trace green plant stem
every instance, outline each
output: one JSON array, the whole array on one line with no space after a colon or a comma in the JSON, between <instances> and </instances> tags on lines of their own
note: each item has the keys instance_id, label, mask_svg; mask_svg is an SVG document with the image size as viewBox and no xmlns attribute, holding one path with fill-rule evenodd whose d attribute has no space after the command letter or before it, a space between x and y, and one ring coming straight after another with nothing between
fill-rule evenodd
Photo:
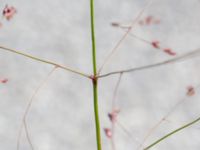
<instances>
[{"instance_id":1,"label":"green plant stem","mask_svg":"<svg viewBox=\"0 0 200 150\"><path fill-rule=\"evenodd\" d=\"M91 32L92 48L92 54L93 70L93 77L91 78L92 80L93 86L93 90L94 110L95 119L96 133L96 138L97 146L97 150L101 150L102 149L101 146L101 142L100 125L99 117L98 106L98 80L97 76L96 61L96 49L95 36L95 32L94 17L95 19L94 14L94 0L90 0L90 9L91 25Z\"/></svg>"},{"instance_id":2,"label":"green plant stem","mask_svg":"<svg viewBox=\"0 0 200 150\"><path fill-rule=\"evenodd\" d=\"M169 137L182 130L198 122L199 120L200 122L200 117L187 124L169 133L164 136L156 141L145 148L143 149L146 150L147 150L153 147L162 141Z\"/></svg>"},{"instance_id":3,"label":"green plant stem","mask_svg":"<svg viewBox=\"0 0 200 150\"><path fill-rule=\"evenodd\" d=\"M72 72L79 75L89 78L89 75L87 75L83 73L72 69L64 66L62 65L60 65L54 62L47 60L42 59L31 55L29 54L25 54L27 53L22 52L9 48L2 46L0 46L0 49L8 51L19 55L23 56L27 58L29 58L33 60L34 60L48 64L53 65L59 68L63 69L67 71Z\"/></svg>"},{"instance_id":4,"label":"green plant stem","mask_svg":"<svg viewBox=\"0 0 200 150\"><path fill-rule=\"evenodd\" d=\"M93 87L94 101L94 109L95 119L96 133L97 150L101 150L102 149L101 146L101 141L100 126L99 116L98 109L98 91L97 93L98 89L97 82L94 81L93 83Z\"/></svg>"},{"instance_id":5,"label":"green plant stem","mask_svg":"<svg viewBox=\"0 0 200 150\"><path fill-rule=\"evenodd\" d=\"M94 0L90 0L90 8L91 22L91 30L92 44L92 57L93 61L92 59L93 63L93 72L96 77L96 71L97 73L96 68L96 47L95 32L94 17Z\"/></svg>"}]
</instances>

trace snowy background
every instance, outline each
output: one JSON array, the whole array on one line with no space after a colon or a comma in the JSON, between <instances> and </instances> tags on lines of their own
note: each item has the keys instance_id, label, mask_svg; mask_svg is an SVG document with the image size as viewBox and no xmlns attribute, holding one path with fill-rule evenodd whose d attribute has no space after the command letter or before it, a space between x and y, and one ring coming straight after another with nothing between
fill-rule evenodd
<instances>
[{"instance_id":1,"label":"snowy background","mask_svg":"<svg viewBox=\"0 0 200 150\"><path fill-rule=\"evenodd\" d=\"M116 150L136 150L139 144L132 139L136 139L141 142L149 130L179 102L183 101L154 133L148 139L144 145L146 146L167 133L199 117L200 113L200 87L199 55L191 59L168 65L123 75L117 95L117 105L120 110L118 120L128 132L128 134L118 125L116 129ZM0 10L3 10L6 4L13 6L17 9L17 14L9 21L2 17L0 21L3 25L0 29L0 45L15 49L36 56L56 62L88 74L92 74L89 5L89 0L33 0L0 0ZM35 97L27 120L31 139L35 150L95 150L96 146L93 110L92 85L89 79L58 69L50 77L48 81ZM52 69L51 65L40 63L12 53L0 50L0 79L7 78L9 82L0 84L0 150L16 150L17 139L23 115L28 102L34 91ZM131 32L149 41L158 40L163 47L172 48L178 56L193 50L200 48L200 0L154 0L151 6L146 9L140 20L150 15L160 20L160 24L144 25L136 24ZM111 50L126 32L118 28L111 27L111 22L117 22L128 26L145 6L145 0L96 0L95 4L97 51L97 63L99 68ZM146 65L177 57L170 55L130 36L129 35L103 69L102 73ZM113 75L99 80L99 106L102 135L103 150L111 150L110 140L104 135L103 128L112 126L106 114L111 111L111 106L114 88L118 79L119 75ZM169 138L152 149L157 150L200 150L200 129L198 123ZM20 143L20 150L30 150L24 131ZM188 86L194 86L196 95L186 96Z\"/></svg>"}]
</instances>

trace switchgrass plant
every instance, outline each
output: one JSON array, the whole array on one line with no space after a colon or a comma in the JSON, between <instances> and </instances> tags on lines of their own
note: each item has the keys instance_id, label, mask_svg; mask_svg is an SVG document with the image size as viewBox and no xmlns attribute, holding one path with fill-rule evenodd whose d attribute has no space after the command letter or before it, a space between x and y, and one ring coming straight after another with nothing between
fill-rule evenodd
<instances>
[{"instance_id":1,"label":"switchgrass plant","mask_svg":"<svg viewBox=\"0 0 200 150\"><path fill-rule=\"evenodd\" d=\"M164 87L161 83L163 82L167 85L165 77L169 79L169 85L171 85L168 71L162 78L162 81L156 81L152 74L156 69L168 66L170 68L176 64L186 63L190 60L194 61L196 56L200 54L200 49L198 48L185 52L180 52L173 48L167 46L164 42L159 39L148 39L134 32L135 28L148 28L155 25L157 28L162 25L164 18L157 18L150 15L146 15L149 9L153 6L155 7L158 2L155 0L148 0L144 2L138 14L132 21L127 23L119 22L110 22L112 28L122 33L122 37L114 44L113 48L109 51L107 56L102 60L102 64L97 64L98 48L97 41L101 39L96 39L96 31L99 31L96 27L96 20L98 20L96 13L95 4L99 1L89 0L89 6L90 28L91 50L92 73L86 73L47 59L45 59L26 53L21 50L12 49L5 46L0 46L0 49L9 52L16 54L47 65L51 65L51 70L38 85L29 99L25 111L22 116L21 123L19 126L19 132L17 138L17 150L19 150L22 146L21 142L23 134L24 133L30 149L34 150L41 148L35 146L33 133L29 130L34 126L28 123L31 107L37 95L40 95L54 74L60 70L73 73L73 77L79 77L85 79L91 83L92 85L91 89L93 97L93 111L94 117L95 133L96 149L98 150L102 150L106 147L103 141L110 141L112 150L123 149L128 149L145 150L152 149L164 142L170 137L174 136L180 132L184 132L185 129L199 122L200 118L196 111L191 118L183 123L178 123L176 116L174 122L172 115L178 113L179 108L185 106L188 110L191 103L189 101L198 97L199 84L192 84L189 79L187 83L180 91L184 94L177 94L178 90L174 92L168 89L168 85ZM136 40L150 49L149 56L156 55L166 55L167 59L161 60L157 62L141 65L135 67L129 66L131 60L127 60L128 68L121 68L111 71L106 72L106 66L112 65L116 54L118 53L123 46L127 39L128 39L132 42ZM150 100L157 98L156 102L171 99L176 100L172 103L166 103L170 105L165 107L159 104L158 107L165 109L164 113L155 106L153 111L157 121L153 121L153 117L148 118L146 113L142 112L144 108L146 109L155 103L145 99L151 96L150 91L157 92ZM108 82L108 79L116 79L116 82L112 91L107 89L112 95L111 101L99 99L99 87L104 81ZM127 81L131 82L135 75L139 80L149 73L150 75L153 86L149 85L150 81L146 77L146 83L141 81L135 80L132 84L136 84L135 86L143 84L142 91L139 89L131 87ZM153 88L157 86L156 84L170 93L168 97L164 98L165 93L162 93L162 90L157 91L152 90L148 91L149 88ZM155 133L163 124L174 127L170 131L167 127L163 128L164 133L158 132L159 137L157 137ZM109 104L112 106L101 114L102 110L98 102ZM119 142L123 136L130 145L126 147L120 147ZM126 98L127 91L134 95L131 98L132 104L127 103ZM109 125L102 124L100 116L105 116L110 123L110 127ZM6 83L10 79L1 79L1 83ZM143 126L140 124L140 120L144 120L147 119ZM136 111L131 112L132 108L141 112L141 115ZM142 95L137 95L137 91L141 91ZM127 84L128 86L124 92L123 89ZM144 101L137 98L145 97ZM123 96L120 98L120 89ZM140 133L136 132L137 130L144 131ZM75 92L77 95L80 91L76 90ZM82 89L86 85L80 85ZM86 135L80 135L81 139ZM166 68L160 72L166 70L171 70ZM179 96L172 97L172 94ZM175 74L173 78L178 78ZM131 114L135 112L137 116ZM76 140L77 145L80 143ZM139 101L143 101L141 105ZM138 122L138 126L134 124ZM53 149L47 147L46 149ZM141 129L135 129L136 127ZM118 133L124 133L122 135ZM143 96L143 94L148 96Z\"/></svg>"}]
</instances>

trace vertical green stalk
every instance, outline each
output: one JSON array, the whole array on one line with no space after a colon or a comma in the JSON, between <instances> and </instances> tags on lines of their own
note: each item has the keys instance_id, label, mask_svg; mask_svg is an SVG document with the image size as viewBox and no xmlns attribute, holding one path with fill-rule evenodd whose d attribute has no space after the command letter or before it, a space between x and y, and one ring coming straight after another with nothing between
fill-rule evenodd
<instances>
[{"instance_id":1,"label":"vertical green stalk","mask_svg":"<svg viewBox=\"0 0 200 150\"><path fill-rule=\"evenodd\" d=\"M98 99L97 86L97 82L94 81L93 83L93 87L94 101L94 108L95 118L96 132L96 138L97 146L97 150L102 150L101 145L101 139L100 128L100 124L98 110Z\"/></svg>"},{"instance_id":2,"label":"vertical green stalk","mask_svg":"<svg viewBox=\"0 0 200 150\"><path fill-rule=\"evenodd\" d=\"M96 77L96 71L97 73L96 68L96 46L95 35L95 31L94 27L95 29L94 24L94 0L90 0L90 9L91 23L91 30L92 44L92 57L93 61L92 59L93 63L93 72Z\"/></svg>"},{"instance_id":3,"label":"vertical green stalk","mask_svg":"<svg viewBox=\"0 0 200 150\"><path fill-rule=\"evenodd\" d=\"M94 0L90 0L90 8L91 24L91 29L92 45L92 54L93 70L93 75L92 79L93 87L93 92L94 98L93 96L94 102L94 111L95 117L96 133L97 149L97 150L101 150L102 149L101 146L101 142L100 125L98 109L98 79L96 75L97 75L96 64L96 50L95 35L94 18L95 18L94 15Z\"/></svg>"}]
</instances>

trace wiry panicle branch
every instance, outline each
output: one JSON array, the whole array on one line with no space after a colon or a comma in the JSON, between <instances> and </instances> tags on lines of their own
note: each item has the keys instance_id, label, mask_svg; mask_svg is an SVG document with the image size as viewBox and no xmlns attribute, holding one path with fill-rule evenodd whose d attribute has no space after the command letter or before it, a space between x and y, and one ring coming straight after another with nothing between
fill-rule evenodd
<instances>
[{"instance_id":1,"label":"wiry panicle branch","mask_svg":"<svg viewBox=\"0 0 200 150\"><path fill-rule=\"evenodd\" d=\"M141 146L142 148L145 142L158 127L165 121L166 121L167 118L176 110L177 110L178 107L183 104L186 100L190 99L190 97L194 95L196 89L197 90L199 87L200 89L200 85L196 86L195 90L194 91L194 87L189 86L188 89L187 93L186 94L187 97L185 97L176 103L163 117L149 130L145 136L137 150L141 149Z\"/></svg>"},{"instance_id":2,"label":"wiry panicle branch","mask_svg":"<svg viewBox=\"0 0 200 150\"><path fill-rule=\"evenodd\" d=\"M140 71L152 68L154 68L165 65L177 62L181 60L189 59L190 58L195 56L200 53L200 49L197 49L188 53L184 54L181 56L171 59L157 63L152 64L148 65L146 65L139 67L132 68L118 71L115 71L101 75L97 76L100 78L106 77L111 75L125 73L129 73L137 71Z\"/></svg>"},{"instance_id":3,"label":"wiry panicle branch","mask_svg":"<svg viewBox=\"0 0 200 150\"><path fill-rule=\"evenodd\" d=\"M24 127L27 139L29 144L31 148L31 150L34 150L33 144L32 144L30 136L28 131L27 120L26 122L28 114L30 110L31 106L36 95L39 91L47 82L49 78L53 73L56 69L58 67L54 67L48 74L46 77L39 85L32 95L28 103L24 113L23 116L22 120L22 124L21 124L17 140L17 150L19 150L20 146L20 140L22 133L22 131L23 127Z\"/></svg>"},{"instance_id":4,"label":"wiry panicle branch","mask_svg":"<svg viewBox=\"0 0 200 150\"><path fill-rule=\"evenodd\" d=\"M98 71L98 75L100 74L106 64L110 59L119 47L124 41L129 34L132 30L133 26L137 23L145 11L151 4L153 0L147 0L145 5L144 7L139 13L135 19L134 19L129 27L125 33L122 37L117 43L113 49L112 49L110 53L106 58Z\"/></svg>"},{"instance_id":5,"label":"wiry panicle branch","mask_svg":"<svg viewBox=\"0 0 200 150\"><path fill-rule=\"evenodd\" d=\"M89 75L86 74L75 70L64 66L59 64L52 61L47 60L33 56L29 54L19 51L9 48L2 46L0 46L0 49L8 51L19 55L23 56L27 58L31 58L30 59L34 60L48 64L55 66L70 72L83 76L89 78Z\"/></svg>"}]
</instances>

